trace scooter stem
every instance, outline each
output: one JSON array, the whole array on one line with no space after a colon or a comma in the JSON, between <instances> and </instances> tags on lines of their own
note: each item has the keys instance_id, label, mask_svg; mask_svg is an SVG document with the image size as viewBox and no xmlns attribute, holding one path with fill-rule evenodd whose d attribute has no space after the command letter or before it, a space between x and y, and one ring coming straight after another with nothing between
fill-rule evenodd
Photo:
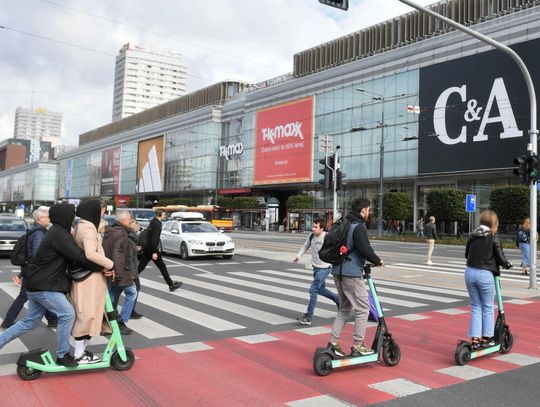
<instances>
[{"instance_id":1,"label":"scooter stem","mask_svg":"<svg viewBox=\"0 0 540 407\"><path fill-rule=\"evenodd\" d=\"M504 313L503 302L502 300L501 287L499 275L494 277L495 281L495 287L497 298L498 305L498 309L500 313Z\"/></svg>"}]
</instances>

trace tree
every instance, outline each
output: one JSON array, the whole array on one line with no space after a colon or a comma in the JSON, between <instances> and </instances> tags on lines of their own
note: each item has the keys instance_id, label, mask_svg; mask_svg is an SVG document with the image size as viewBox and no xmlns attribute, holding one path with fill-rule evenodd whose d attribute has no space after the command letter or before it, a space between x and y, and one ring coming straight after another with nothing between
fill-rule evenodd
<instances>
[{"instance_id":1,"label":"tree","mask_svg":"<svg viewBox=\"0 0 540 407\"><path fill-rule=\"evenodd\" d=\"M516 186L497 187L492 189L490 196L490 208L498 214L500 224L520 224L524 218L528 217L530 208L529 193L529 188L525 186Z\"/></svg>"},{"instance_id":2,"label":"tree","mask_svg":"<svg viewBox=\"0 0 540 407\"><path fill-rule=\"evenodd\" d=\"M256 199L255 197L236 197L232 199L232 208L237 209L253 209L257 207L256 204L257 204Z\"/></svg>"},{"instance_id":3,"label":"tree","mask_svg":"<svg viewBox=\"0 0 540 407\"><path fill-rule=\"evenodd\" d=\"M221 196L218 196L217 203L218 206L226 208L232 208L233 204L233 198Z\"/></svg>"},{"instance_id":4,"label":"tree","mask_svg":"<svg viewBox=\"0 0 540 407\"><path fill-rule=\"evenodd\" d=\"M427 193L426 198L428 209L428 215L433 216L438 220L450 222L463 222L467 221L468 217L465 207L466 196L466 192L462 190L449 188L440 188L431 190Z\"/></svg>"},{"instance_id":5,"label":"tree","mask_svg":"<svg viewBox=\"0 0 540 407\"><path fill-rule=\"evenodd\" d=\"M411 200L407 193L399 192L389 192L384 194L383 201L383 218L387 220L408 220L412 218L412 214L413 208Z\"/></svg>"},{"instance_id":6,"label":"tree","mask_svg":"<svg viewBox=\"0 0 540 407\"><path fill-rule=\"evenodd\" d=\"M293 195L288 198L286 203L287 209L310 209L314 207L314 199L312 196L306 195Z\"/></svg>"}]
</instances>

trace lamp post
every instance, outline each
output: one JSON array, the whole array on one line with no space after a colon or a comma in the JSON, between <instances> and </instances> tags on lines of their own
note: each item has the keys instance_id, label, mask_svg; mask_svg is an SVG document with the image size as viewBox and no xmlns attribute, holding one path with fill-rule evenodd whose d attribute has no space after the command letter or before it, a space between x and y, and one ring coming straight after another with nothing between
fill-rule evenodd
<instances>
[{"instance_id":1,"label":"lamp post","mask_svg":"<svg viewBox=\"0 0 540 407\"><path fill-rule=\"evenodd\" d=\"M379 176L378 199L378 207L377 226L378 236L381 237L383 233L383 210L384 166L384 128L386 127L385 120L385 103L386 101L406 96L406 94L400 94L387 97L361 88L357 88L357 92L368 93L374 95L372 99L377 101L377 100L382 102L381 122L379 126L381 129L381 139L379 153Z\"/></svg>"}]
</instances>

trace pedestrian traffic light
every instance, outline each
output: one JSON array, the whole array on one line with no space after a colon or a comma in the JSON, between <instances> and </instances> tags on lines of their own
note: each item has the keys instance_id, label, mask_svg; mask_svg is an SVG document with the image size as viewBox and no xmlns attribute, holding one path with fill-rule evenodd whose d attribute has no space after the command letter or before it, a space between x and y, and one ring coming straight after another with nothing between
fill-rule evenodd
<instances>
[{"instance_id":1,"label":"pedestrian traffic light","mask_svg":"<svg viewBox=\"0 0 540 407\"><path fill-rule=\"evenodd\" d=\"M533 155L528 156L526 160L526 167L527 179L528 183L533 182L537 182L538 180L538 156L535 154L531 154Z\"/></svg>"},{"instance_id":2,"label":"pedestrian traffic light","mask_svg":"<svg viewBox=\"0 0 540 407\"><path fill-rule=\"evenodd\" d=\"M323 165L322 169L319 170L319 173L323 175L323 178L318 181L319 183L325 187L323 188L328 190L331 189L332 181L332 173L330 169L326 164L326 157L325 157L321 159L320 158L319 163Z\"/></svg>"},{"instance_id":3,"label":"pedestrian traffic light","mask_svg":"<svg viewBox=\"0 0 540 407\"><path fill-rule=\"evenodd\" d=\"M319 0L320 3L346 11L347 9L348 11L349 4L348 6L349 1L347 0Z\"/></svg>"},{"instance_id":4,"label":"pedestrian traffic light","mask_svg":"<svg viewBox=\"0 0 540 407\"><path fill-rule=\"evenodd\" d=\"M527 157L526 155L522 155L520 156L515 158L514 161L514 165L517 167L513 169L513 174L519 177L520 181L523 183L528 184L527 163Z\"/></svg>"}]
</instances>

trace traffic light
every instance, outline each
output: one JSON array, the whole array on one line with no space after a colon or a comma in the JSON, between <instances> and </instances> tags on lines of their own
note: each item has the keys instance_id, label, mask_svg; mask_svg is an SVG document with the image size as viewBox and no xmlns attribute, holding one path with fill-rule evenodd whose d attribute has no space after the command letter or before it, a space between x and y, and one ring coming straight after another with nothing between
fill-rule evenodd
<instances>
[{"instance_id":1,"label":"traffic light","mask_svg":"<svg viewBox=\"0 0 540 407\"><path fill-rule=\"evenodd\" d=\"M333 7L340 9L345 11L348 10L348 6L349 1L347 0L319 0L320 3Z\"/></svg>"},{"instance_id":2,"label":"traffic light","mask_svg":"<svg viewBox=\"0 0 540 407\"><path fill-rule=\"evenodd\" d=\"M347 175L340 170L337 170L336 177L336 191L340 190L342 186L342 181L346 176Z\"/></svg>"},{"instance_id":3,"label":"traffic light","mask_svg":"<svg viewBox=\"0 0 540 407\"><path fill-rule=\"evenodd\" d=\"M514 161L514 165L517 167L513 169L513 174L519 177L520 181L523 183L528 184L527 163L527 157L526 155L522 155L520 156L515 158Z\"/></svg>"},{"instance_id":4,"label":"traffic light","mask_svg":"<svg viewBox=\"0 0 540 407\"><path fill-rule=\"evenodd\" d=\"M526 160L526 167L527 179L528 183L533 182L537 182L538 180L538 156L534 154L529 156L528 156Z\"/></svg>"},{"instance_id":5,"label":"traffic light","mask_svg":"<svg viewBox=\"0 0 540 407\"><path fill-rule=\"evenodd\" d=\"M317 181L322 185L323 185L325 189L329 190L333 189L333 170L335 166L335 154L327 157L328 161L325 158L319 160L319 163L323 165L323 168L319 170L319 173L325 177Z\"/></svg>"}]
</instances>

